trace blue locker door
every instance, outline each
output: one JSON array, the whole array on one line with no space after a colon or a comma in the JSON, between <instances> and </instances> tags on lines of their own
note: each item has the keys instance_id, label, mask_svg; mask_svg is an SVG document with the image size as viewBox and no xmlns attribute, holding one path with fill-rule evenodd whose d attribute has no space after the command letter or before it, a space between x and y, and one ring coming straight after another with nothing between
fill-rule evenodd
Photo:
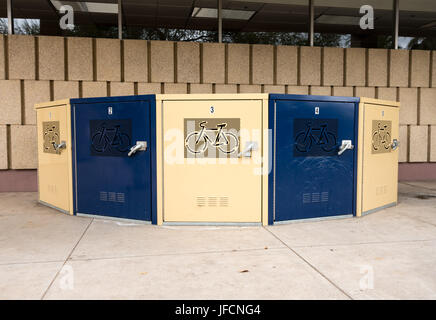
<instances>
[{"instance_id":1,"label":"blue locker door","mask_svg":"<svg viewBox=\"0 0 436 320\"><path fill-rule=\"evenodd\" d=\"M151 220L151 163L150 140L150 104L146 101L134 101L130 102L116 102L85 104L77 104L73 107L76 138L76 213L98 215L120 218L142 220ZM137 141L147 141L147 147L145 151L139 151L129 157L128 153L131 147L135 145Z\"/></svg>"},{"instance_id":2,"label":"blue locker door","mask_svg":"<svg viewBox=\"0 0 436 320\"><path fill-rule=\"evenodd\" d=\"M277 100L275 106L276 129L275 134L275 151L276 155L275 164L275 221L279 221L354 214L354 198L356 151L357 140L355 128L356 122L356 108L354 103L315 101L295 101ZM338 153L342 140L351 140L355 149L347 150L340 155Z\"/></svg>"}]
</instances>

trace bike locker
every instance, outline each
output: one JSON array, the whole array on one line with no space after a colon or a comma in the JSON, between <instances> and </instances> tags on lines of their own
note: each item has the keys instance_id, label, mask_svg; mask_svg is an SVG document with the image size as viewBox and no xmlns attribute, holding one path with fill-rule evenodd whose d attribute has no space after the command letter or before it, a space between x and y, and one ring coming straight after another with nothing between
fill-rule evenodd
<instances>
[{"instance_id":1,"label":"bike locker","mask_svg":"<svg viewBox=\"0 0 436 320\"><path fill-rule=\"evenodd\" d=\"M72 134L73 138L73 176L75 213L79 215L98 216L156 222L155 208L156 204L155 157L155 95L138 95L135 96L71 99Z\"/></svg>"},{"instance_id":2,"label":"bike locker","mask_svg":"<svg viewBox=\"0 0 436 320\"><path fill-rule=\"evenodd\" d=\"M261 199L267 199L268 181L268 121L268 94L199 94L197 95L156 95L157 166L158 202L157 219L159 224L267 224L267 203Z\"/></svg>"},{"instance_id":3,"label":"bike locker","mask_svg":"<svg viewBox=\"0 0 436 320\"><path fill-rule=\"evenodd\" d=\"M35 107L37 118L38 169L37 172L38 176L39 202L63 212L71 215L74 213L73 206L72 157L71 114L70 100L60 100L51 102L36 104Z\"/></svg>"},{"instance_id":4,"label":"bike locker","mask_svg":"<svg viewBox=\"0 0 436 320\"><path fill-rule=\"evenodd\" d=\"M354 215L355 207L357 168L358 108L359 98L276 94L271 94L269 101L269 127L272 131L272 151L273 155L272 168L269 175L269 224L292 220Z\"/></svg>"},{"instance_id":5,"label":"bike locker","mask_svg":"<svg viewBox=\"0 0 436 320\"><path fill-rule=\"evenodd\" d=\"M358 165L357 198L356 215L358 216L367 214L397 204L398 172L399 124L399 111L400 103L392 101L386 101L375 99L361 98L359 106L359 128L358 151Z\"/></svg>"}]
</instances>

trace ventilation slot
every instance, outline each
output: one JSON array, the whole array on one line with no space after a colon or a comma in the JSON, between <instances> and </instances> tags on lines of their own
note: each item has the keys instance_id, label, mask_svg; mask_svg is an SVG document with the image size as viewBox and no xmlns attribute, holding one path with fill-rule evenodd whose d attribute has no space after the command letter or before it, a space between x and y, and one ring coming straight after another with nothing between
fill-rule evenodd
<instances>
[{"instance_id":1,"label":"ventilation slot","mask_svg":"<svg viewBox=\"0 0 436 320\"><path fill-rule=\"evenodd\" d=\"M125 194L123 193L118 193L116 194L117 202L122 203L126 202L125 201Z\"/></svg>"},{"instance_id":2,"label":"ventilation slot","mask_svg":"<svg viewBox=\"0 0 436 320\"><path fill-rule=\"evenodd\" d=\"M107 192L105 192L101 191L100 194L100 201L108 201L108 196Z\"/></svg>"},{"instance_id":3,"label":"ventilation slot","mask_svg":"<svg viewBox=\"0 0 436 320\"><path fill-rule=\"evenodd\" d=\"M229 205L229 199L226 195L225 197L220 197L220 207L228 207Z\"/></svg>"},{"instance_id":4,"label":"ventilation slot","mask_svg":"<svg viewBox=\"0 0 436 320\"><path fill-rule=\"evenodd\" d=\"M196 203L198 207L205 207L206 205L206 197L198 196L200 197L196 197Z\"/></svg>"},{"instance_id":5,"label":"ventilation slot","mask_svg":"<svg viewBox=\"0 0 436 320\"><path fill-rule=\"evenodd\" d=\"M311 201L311 194L309 193L304 193L303 196L303 203L310 203Z\"/></svg>"},{"instance_id":6,"label":"ventilation slot","mask_svg":"<svg viewBox=\"0 0 436 320\"><path fill-rule=\"evenodd\" d=\"M321 202L328 202L329 198L329 192L322 192L321 195Z\"/></svg>"},{"instance_id":7,"label":"ventilation slot","mask_svg":"<svg viewBox=\"0 0 436 320\"><path fill-rule=\"evenodd\" d=\"M208 206L211 207L216 207L218 202L218 198L213 196L212 197L208 197Z\"/></svg>"},{"instance_id":8,"label":"ventilation slot","mask_svg":"<svg viewBox=\"0 0 436 320\"><path fill-rule=\"evenodd\" d=\"M117 201L116 200L116 193L114 192L109 192L108 195L108 201L113 202Z\"/></svg>"},{"instance_id":9,"label":"ventilation slot","mask_svg":"<svg viewBox=\"0 0 436 320\"><path fill-rule=\"evenodd\" d=\"M320 193L312 193L312 203L319 203L320 201Z\"/></svg>"}]
</instances>

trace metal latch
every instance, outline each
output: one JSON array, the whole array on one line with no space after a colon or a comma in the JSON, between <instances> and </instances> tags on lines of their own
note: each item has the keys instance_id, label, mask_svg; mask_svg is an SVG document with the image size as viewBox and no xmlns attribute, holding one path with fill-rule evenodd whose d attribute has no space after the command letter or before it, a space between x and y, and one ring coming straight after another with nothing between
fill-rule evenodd
<instances>
[{"instance_id":1,"label":"metal latch","mask_svg":"<svg viewBox=\"0 0 436 320\"><path fill-rule=\"evenodd\" d=\"M252 151L257 151L258 149L258 145L257 141L247 141L245 145L245 146L244 150L239 153L238 156L239 157L251 157L252 155Z\"/></svg>"},{"instance_id":2,"label":"metal latch","mask_svg":"<svg viewBox=\"0 0 436 320\"><path fill-rule=\"evenodd\" d=\"M54 142L52 142L53 146L57 153L61 152L60 151L60 149L62 149L66 148L66 142L64 141L62 141L58 144L57 144Z\"/></svg>"},{"instance_id":3,"label":"metal latch","mask_svg":"<svg viewBox=\"0 0 436 320\"><path fill-rule=\"evenodd\" d=\"M135 146L131 147L130 150L128 154L129 157L136 153L138 151L146 151L147 147L147 142L145 141L137 141Z\"/></svg>"},{"instance_id":4,"label":"metal latch","mask_svg":"<svg viewBox=\"0 0 436 320\"><path fill-rule=\"evenodd\" d=\"M396 150L398 147L400 143L398 139L393 139L393 141L391 145L391 149L394 150Z\"/></svg>"},{"instance_id":5,"label":"metal latch","mask_svg":"<svg viewBox=\"0 0 436 320\"><path fill-rule=\"evenodd\" d=\"M340 147L339 148L338 155L340 155L346 151L347 149L351 150L355 148L354 147L351 140L342 140L342 143Z\"/></svg>"}]
</instances>

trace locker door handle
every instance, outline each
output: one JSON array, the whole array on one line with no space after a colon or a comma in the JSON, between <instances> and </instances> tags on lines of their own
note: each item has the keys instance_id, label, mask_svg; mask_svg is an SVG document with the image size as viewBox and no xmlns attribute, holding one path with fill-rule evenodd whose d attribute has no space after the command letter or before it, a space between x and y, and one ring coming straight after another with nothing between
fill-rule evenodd
<instances>
[{"instance_id":1,"label":"locker door handle","mask_svg":"<svg viewBox=\"0 0 436 320\"><path fill-rule=\"evenodd\" d=\"M394 150L396 150L398 148L399 144L400 143L398 139L393 139L393 141L391 145L391 149Z\"/></svg>"},{"instance_id":2,"label":"locker door handle","mask_svg":"<svg viewBox=\"0 0 436 320\"><path fill-rule=\"evenodd\" d=\"M245 149L237 155L239 156L237 157L251 157L252 155L252 151L254 151L258 150L258 145L256 141L248 141L245 146Z\"/></svg>"},{"instance_id":3,"label":"locker door handle","mask_svg":"<svg viewBox=\"0 0 436 320\"><path fill-rule=\"evenodd\" d=\"M62 149L66 148L66 143L65 141L61 141L61 143L57 144L54 142L52 143L54 148L57 151L55 152L60 152L60 149Z\"/></svg>"},{"instance_id":4,"label":"locker door handle","mask_svg":"<svg viewBox=\"0 0 436 320\"><path fill-rule=\"evenodd\" d=\"M131 147L129 152L128 155L130 157L138 151L145 151L147 147L147 142L145 141L137 141L135 146Z\"/></svg>"},{"instance_id":5,"label":"locker door handle","mask_svg":"<svg viewBox=\"0 0 436 320\"><path fill-rule=\"evenodd\" d=\"M338 155L340 155L345 152L345 151L349 149L350 150L354 149L354 147L351 140L342 140L342 143L340 147L339 148Z\"/></svg>"}]
</instances>

